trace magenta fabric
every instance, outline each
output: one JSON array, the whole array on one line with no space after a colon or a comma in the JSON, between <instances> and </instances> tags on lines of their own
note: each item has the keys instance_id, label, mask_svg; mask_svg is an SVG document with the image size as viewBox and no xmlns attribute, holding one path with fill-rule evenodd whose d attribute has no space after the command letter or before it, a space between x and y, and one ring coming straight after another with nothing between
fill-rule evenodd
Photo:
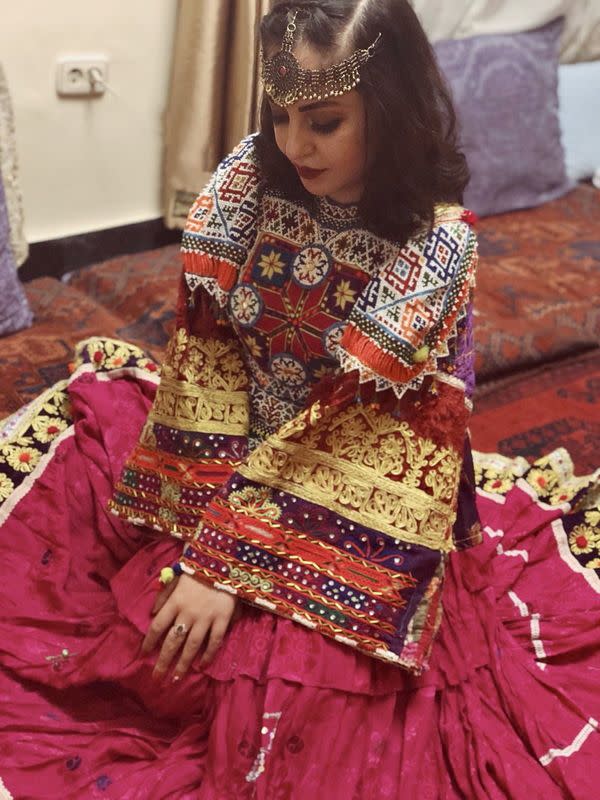
<instances>
[{"instance_id":1,"label":"magenta fabric","mask_svg":"<svg viewBox=\"0 0 600 800\"><path fill-rule=\"evenodd\" d=\"M198 666L180 685L158 685L149 678L155 655L142 658L138 652L155 595L157 571L179 554L181 545L174 540L154 539L105 511L113 483L144 422L155 387L132 375L99 376L84 371L73 378L69 391L75 424L67 429L1 513L0 610L0 776L15 798L99 798L159 800L290 800L325 797L329 800L420 799L520 800L594 797L600 756L598 675L600 667L600 582L592 570L577 569L559 554L557 531L563 511L542 506L523 488L514 488L505 499L481 495L479 508L487 533L483 546L452 555L446 587L445 614L430 671L418 679L266 612L244 605L214 662L202 671Z\"/></svg>"}]
</instances>

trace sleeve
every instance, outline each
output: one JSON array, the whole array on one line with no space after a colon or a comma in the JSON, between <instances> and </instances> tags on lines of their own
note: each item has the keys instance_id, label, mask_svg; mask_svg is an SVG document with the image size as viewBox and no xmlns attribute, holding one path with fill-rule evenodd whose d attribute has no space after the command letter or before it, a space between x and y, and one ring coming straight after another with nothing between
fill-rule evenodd
<instances>
[{"instance_id":1,"label":"sleeve","mask_svg":"<svg viewBox=\"0 0 600 800\"><path fill-rule=\"evenodd\" d=\"M255 236L260 174L252 137L248 137L219 166L209 184L199 196L191 209L182 240L183 271L180 286L175 330L168 346L155 399L137 445L127 459L109 505L112 512L133 522L185 539L196 533L204 506L247 455L248 413L247 378L239 343L225 317L223 309L239 268L245 261Z\"/></svg>"},{"instance_id":2,"label":"sleeve","mask_svg":"<svg viewBox=\"0 0 600 800\"><path fill-rule=\"evenodd\" d=\"M441 613L441 591L447 554L456 548L453 532L456 523L469 413L467 336L461 335L468 312L477 258L475 236L461 209L446 209L433 229L410 241L395 260L373 278L352 311L340 343L340 373L318 384L303 411L260 444L238 465L206 505L198 532L185 546L181 568L201 580L254 605L304 625L368 655L419 673L426 665Z\"/></svg>"}]
</instances>

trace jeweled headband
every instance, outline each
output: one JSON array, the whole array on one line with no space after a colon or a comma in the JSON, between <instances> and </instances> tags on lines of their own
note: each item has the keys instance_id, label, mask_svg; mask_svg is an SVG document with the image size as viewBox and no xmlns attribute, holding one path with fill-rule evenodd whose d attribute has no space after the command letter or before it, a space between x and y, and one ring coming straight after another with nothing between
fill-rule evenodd
<instances>
[{"instance_id":1,"label":"jeweled headband","mask_svg":"<svg viewBox=\"0 0 600 800\"><path fill-rule=\"evenodd\" d=\"M295 20L299 12L295 10L289 20L283 39L281 50L270 59L265 59L262 53L262 79L265 91L271 100L278 105L283 107L294 104L300 100L321 100L341 95L355 88L360 83L360 68L372 57L381 38L381 32L368 48L355 51L351 56L338 64L319 70L303 70L292 52L294 41L294 34L297 28Z\"/></svg>"}]
</instances>

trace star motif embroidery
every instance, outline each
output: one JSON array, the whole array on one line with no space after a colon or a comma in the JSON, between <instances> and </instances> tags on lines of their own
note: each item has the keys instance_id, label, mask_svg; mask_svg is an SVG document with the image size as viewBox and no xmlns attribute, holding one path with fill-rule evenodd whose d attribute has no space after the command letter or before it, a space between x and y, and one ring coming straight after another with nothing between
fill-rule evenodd
<instances>
[{"instance_id":1,"label":"star motif embroidery","mask_svg":"<svg viewBox=\"0 0 600 800\"><path fill-rule=\"evenodd\" d=\"M347 304L355 302L356 297L356 291L351 288L349 280L341 280L336 289L334 295L337 305L344 311Z\"/></svg>"},{"instance_id":2,"label":"star motif embroidery","mask_svg":"<svg viewBox=\"0 0 600 800\"><path fill-rule=\"evenodd\" d=\"M285 264L281 260L279 255L274 249L267 255L262 255L258 265L262 272L262 276L270 280L275 274L282 275Z\"/></svg>"}]
</instances>

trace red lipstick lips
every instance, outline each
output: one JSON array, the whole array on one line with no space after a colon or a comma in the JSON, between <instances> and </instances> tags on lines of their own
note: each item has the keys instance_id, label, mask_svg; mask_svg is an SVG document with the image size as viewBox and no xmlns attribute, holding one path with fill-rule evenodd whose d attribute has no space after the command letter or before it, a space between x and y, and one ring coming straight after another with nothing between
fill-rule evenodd
<instances>
[{"instance_id":1,"label":"red lipstick lips","mask_svg":"<svg viewBox=\"0 0 600 800\"><path fill-rule=\"evenodd\" d=\"M307 167L300 167L295 165L297 171L300 177L308 180L316 178L322 174L325 170L319 170L311 169Z\"/></svg>"}]
</instances>

